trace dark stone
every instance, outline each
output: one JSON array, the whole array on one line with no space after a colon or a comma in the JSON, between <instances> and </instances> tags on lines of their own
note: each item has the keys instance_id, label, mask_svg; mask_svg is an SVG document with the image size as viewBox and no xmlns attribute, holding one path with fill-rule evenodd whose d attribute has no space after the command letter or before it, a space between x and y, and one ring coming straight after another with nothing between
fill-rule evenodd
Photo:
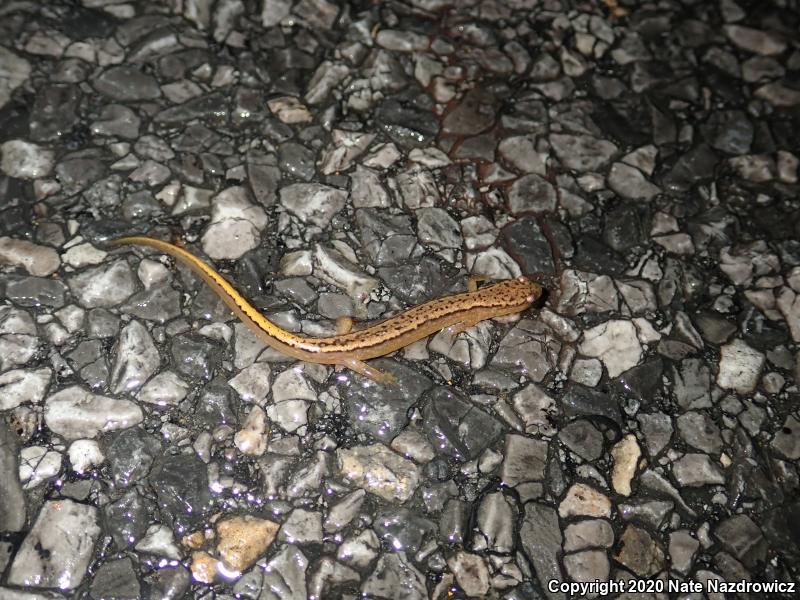
<instances>
[{"instance_id":1,"label":"dark stone","mask_svg":"<svg viewBox=\"0 0 800 600\"><path fill-rule=\"evenodd\" d=\"M339 388L349 422L354 430L369 434L374 437L388 442L400 432L408 421L407 411L432 384L431 380L401 363L387 359L380 359L372 362L376 368L392 373L397 379L398 384L391 386L377 386L361 376L354 374L351 382L342 383Z\"/></svg>"},{"instance_id":2,"label":"dark stone","mask_svg":"<svg viewBox=\"0 0 800 600\"><path fill-rule=\"evenodd\" d=\"M800 560L800 502L796 502L776 508L763 515L761 526L764 534L769 542L770 547L782 555L794 561Z\"/></svg>"},{"instance_id":3,"label":"dark stone","mask_svg":"<svg viewBox=\"0 0 800 600\"><path fill-rule=\"evenodd\" d=\"M591 388L575 383L569 383L562 400L562 406L566 417L586 416L599 416L607 418L621 426L622 418L618 402L607 393L595 388Z\"/></svg>"},{"instance_id":4,"label":"dark stone","mask_svg":"<svg viewBox=\"0 0 800 600\"><path fill-rule=\"evenodd\" d=\"M66 286L58 280L36 277L12 277L8 278L5 290L6 297L19 306L32 307L39 307L44 306L58 308L64 306Z\"/></svg>"},{"instance_id":5,"label":"dark stone","mask_svg":"<svg viewBox=\"0 0 800 600\"><path fill-rule=\"evenodd\" d=\"M179 532L184 533L204 522L214 502L208 487L207 467L191 449L189 454L166 455L157 462L150 477L151 485L156 494L161 514L161 521L167 523Z\"/></svg>"},{"instance_id":6,"label":"dark stone","mask_svg":"<svg viewBox=\"0 0 800 600\"><path fill-rule=\"evenodd\" d=\"M686 191L691 188L694 184L712 177L719 158L707 144L701 144L682 155L664 177L663 183L670 191L681 192Z\"/></svg>"},{"instance_id":7,"label":"dark stone","mask_svg":"<svg viewBox=\"0 0 800 600\"><path fill-rule=\"evenodd\" d=\"M142 497L136 489L130 489L121 498L104 506L103 512L106 529L112 536L117 547L123 549L138 543L146 532L150 524L151 512L154 508L151 502Z\"/></svg>"},{"instance_id":8,"label":"dark stone","mask_svg":"<svg viewBox=\"0 0 800 600\"><path fill-rule=\"evenodd\" d=\"M399 508L392 511L379 513L375 516L372 527L379 538L391 549L405 552L409 555L413 555L420 550L424 542L438 529L435 523L405 508Z\"/></svg>"},{"instance_id":9,"label":"dark stone","mask_svg":"<svg viewBox=\"0 0 800 600\"><path fill-rule=\"evenodd\" d=\"M25 138L29 132L29 123L31 107L25 104L10 101L0 108L0 143L13 139Z\"/></svg>"},{"instance_id":10,"label":"dark stone","mask_svg":"<svg viewBox=\"0 0 800 600\"><path fill-rule=\"evenodd\" d=\"M78 109L82 96L78 87L74 85L64 84L52 84L39 89L37 92L31 115L30 128L31 139L35 141L41 141L60 140L75 124L79 120Z\"/></svg>"},{"instance_id":11,"label":"dark stone","mask_svg":"<svg viewBox=\"0 0 800 600\"><path fill-rule=\"evenodd\" d=\"M7 532L19 532L26 526L26 500L19 478L19 437L13 433L4 420L0 419L0 479L3 483L3 490L0 494L0 531Z\"/></svg>"},{"instance_id":12,"label":"dark stone","mask_svg":"<svg viewBox=\"0 0 800 600\"><path fill-rule=\"evenodd\" d=\"M173 362L178 372L189 377L208 381L218 369L222 359L220 347L199 334L188 333L177 336L173 338L170 349Z\"/></svg>"},{"instance_id":13,"label":"dark stone","mask_svg":"<svg viewBox=\"0 0 800 600\"><path fill-rule=\"evenodd\" d=\"M70 365L92 389L100 389L107 385L109 377L109 368L107 360L108 352L102 341L96 340L85 340L78 344L66 357Z\"/></svg>"},{"instance_id":14,"label":"dark stone","mask_svg":"<svg viewBox=\"0 0 800 600\"><path fill-rule=\"evenodd\" d=\"M91 597L96 600L137 600L141 597L140 592L140 585L132 561L129 557L104 563L97 569L89 590Z\"/></svg>"},{"instance_id":15,"label":"dark stone","mask_svg":"<svg viewBox=\"0 0 800 600\"><path fill-rule=\"evenodd\" d=\"M417 91L409 91L385 99L375 110L375 122L391 140L404 148L425 147L439 134L439 123L437 118L431 110L431 99L424 93Z\"/></svg>"},{"instance_id":16,"label":"dark stone","mask_svg":"<svg viewBox=\"0 0 800 600\"><path fill-rule=\"evenodd\" d=\"M151 100L159 97L161 93L157 80L151 75L142 72L142 67L134 65L119 65L110 67L96 78L93 85L97 91L113 100L121 102L143 100Z\"/></svg>"},{"instance_id":17,"label":"dark stone","mask_svg":"<svg viewBox=\"0 0 800 600\"><path fill-rule=\"evenodd\" d=\"M553 247L554 252L564 258L570 258L574 256L575 250L574 241L568 226L559 220L557 216L549 214L545 216L544 226L549 232L549 240Z\"/></svg>"},{"instance_id":18,"label":"dark stone","mask_svg":"<svg viewBox=\"0 0 800 600\"><path fill-rule=\"evenodd\" d=\"M158 69L161 75L167 79L174 80L179 80L190 76L189 72L204 63L210 59L209 53L206 49L196 48L180 51L172 52L158 59ZM154 28L149 31L158 31Z\"/></svg>"},{"instance_id":19,"label":"dark stone","mask_svg":"<svg viewBox=\"0 0 800 600\"><path fill-rule=\"evenodd\" d=\"M675 399L680 407L684 409L705 407L710 406L711 374L709 367L702 359L689 358L682 361L670 370L671 377L673 381L673 390Z\"/></svg>"},{"instance_id":20,"label":"dark stone","mask_svg":"<svg viewBox=\"0 0 800 600\"><path fill-rule=\"evenodd\" d=\"M618 543L618 552L614 558L619 562L641 577L653 576L664 568L664 552L658 544L646 530L633 525L628 525Z\"/></svg>"},{"instance_id":21,"label":"dark stone","mask_svg":"<svg viewBox=\"0 0 800 600\"><path fill-rule=\"evenodd\" d=\"M111 36L118 23L117 19L110 14L102 10L97 10L76 5L70 5L66 14L59 15L59 31L67 35L73 40L84 40L88 38L102 39Z\"/></svg>"},{"instance_id":22,"label":"dark stone","mask_svg":"<svg viewBox=\"0 0 800 600\"><path fill-rule=\"evenodd\" d=\"M492 132L470 137L459 144L455 151L455 158L491 162L495 161L495 153L497 148L498 140Z\"/></svg>"},{"instance_id":23,"label":"dark stone","mask_svg":"<svg viewBox=\"0 0 800 600\"><path fill-rule=\"evenodd\" d=\"M729 551L749 568L754 568L757 564L766 562L767 552L767 545L766 540L760 528L749 516L742 514L729 517L718 525L714 531L714 536L718 539L725 549Z\"/></svg>"},{"instance_id":24,"label":"dark stone","mask_svg":"<svg viewBox=\"0 0 800 600\"><path fill-rule=\"evenodd\" d=\"M206 119L221 124L226 122L229 112L228 102L225 96L217 92L212 93L194 98L180 105L164 109L154 116L154 121L166 125L180 125L194 119Z\"/></svg>"},{"instance_id":25,"label":"dark stone","mask_svg":"<svg viewBox=\"0 0 800 600\"><path fill-rule=\"evenodd\" d=\"M723 317L715 313L707 311L702 312L690 315L695 326L698 327L702 336L705 340L714 344L725 344L738 329L735 323L730 322Z\"/></svg>"},{"instance_id":26,"label":"dark stone","mask_svg":"<svg viewBox=\"0 0 800 600\"><path fill-rule=\"evenodd\" d=\"M532 564L536 577L545 596L550 600L563 600L567 597L562 592L552 592L548 589L547 582L555 580L560 582L564 580L560 567L559 559L562 553L562 535L556 510L548 505L530 502L525 505L523 518L519 533L522 550Z\"/></svg>"},{"instance_id":27,"label":"dark stone","mask_svg":"<svg viewBox=\"0 0 800 600\"><path fill-rule=\"evenodd\" d=\"M520 265L522 272L528 274L540 273L547 274L554 274L554 265L549 243L535 219L531 217L525 217L514 221L501 230L500 241L502 246Z\"/></svg>"},{"instance_id":28,"label":"dark stone","mask_svg":"<svg viewBox=\"0 0 800 600\"><path fill-rule=\"evenodd\" d=\"M438 521L439 539L446 544L459 544L463 543L468 514L469 504L463 501L452 498L447 501Z\"/></svg>"},{"instance_id":29,"label":"dark stone","mask_svg":"<svg viewBox=\"0 0 800 600\"><path fill-rule=\"evenodd\" d=\"M603 240L609 247L618 252L623 252L647 242L649 236L649 217L645 208L641 204L625 203L620 203L606 214L603 233Z\"/></svg>"},{"instance_id":30,"label":"dark stone","mask_svg":"<svg viewBox=\"0 0 800 600\"><path fill-rule=\"evenodd\" d=\"M270 164L265 157L263 158L251 153L248 157L247 166L247 172L249 185L256 200L263 206L268 208L275 204L277 197L277 190L281 177L280 169L274 164Z\"/></svg>"},{"instance_id":31,"label":"dark stone","mask_svg":"<svg viewBox=\"0 0 800 600\"><path fill-rule=\"evenodd\" d=\"M122 214L127 220L132 221L148 220L163 213L162 205L156 200L151 191L147 190L140 190L129 195L122 203Z\"/></svg>"},{"instance_id":32,"label":"dark stone","mask_svg":"<svg viewBox=\"0 0 800 600\"><path fill-rule=\"evenodd\" d=\"M232 406L233 400L233 391L222 377L217 377L204 387L197 401L192 417L196 424L207 427L212 429L224 424L237 424L236 414Z\"/></svg>"},{"instance_id":33,"label":"dark stone","mask_svg":"<svg viewBox=\"0 0 800 600\"><path fill-rule=\"evenodd\" d=\"M626 269L627 264L623 257L618 254L609 247L597 240L589 236L578 236L576 251L573 263L576 268L593 273L613 275L619 275Z\"/></svg>"},{"instance_id":34,"label":"dark stone","mask_svg":"<svg viewBox=\"0 0 800 600\"><path fill-rule=\"evenodd\" d=\"M71 367L77 371L90 364L107 354L104 344L99 340L86 340L81 342L70 352L66 356Z\"/></svg>"},{"instance_id":35,"label":"dark stone","mask_svg":"<svg viewBox=\"0 0 800 600\"><path fill-rule=\"evenodd\" d=\"M237 287L243 293L253 301L259 296L267 293L268 287L265 283L271 282L275 277L279 269L281 254L275 247L266 246L253 249L241 257L235 264L234 275Z\"/></svg>"},{"instance_id":36,"label":"dark stone","mask_svg":"<svg viewBox=\"0 0 800 600\"><path fill-rule=\"evenodd\" d=\"M183 565L179 564L175 566L164 566L148 576L145 581L146 589L150 592L142 596L148 598L157 598L160 600L180 600L184 598L191 582L191 577L188 570Z\"/></svg>"},{"instance_id":37,"label":"dark stone","mask_svg":"<svg viewBox=\"0 0 800 600\"><path fill-rule=\"evenodd\" d=\"M163 324L181 314L180 293L168 285L156 285L136 293L127 300L125 304L121 306L121 311L139 318Z\"/></svg>"},{"instance_id":38,"label":"dark stone","mask_svg":"<svg viewBox=\"0 0 800 600\"><path fill-rule=\"evenodd\" d=\"M291 177L305 181L310 181L314 176L316 172L315 165L315 153L310 149L296 142L290 141L280 145L278 149L278 154L279 166L283 172Z\"/></svg>"},{"instance_id":39,"label":"dark stone","mask_svg":"<svg viewBox=\"0 0 800 600\"><path fill-rule=\"evenodd\" d=\"M422 258L418 264L410 264L394 267L385 267L378 269L378 275L386 284L400 299L409 304L418 304L445 294L450 293L458 280L455 273L448 273L437 260L426 256Z\"/></svg>"},{"instance_id":40,"label":"dark stone","mask_svg":"<svg viewBox=\"0 0 800 600\"><path fill-rule=\"evenodd\" d=\"M105 451L115 485L122 487L130 486L146 477L154 461L162 453L162 447L158 438L139 427L133 427L122 431L114 436L106 446Z\"/></svg>"},{"instance_id":41,"label":"dark stone","mask_svg":"<svg viewBox=\"0 0 800 600\"><path fill-rule=\"evenodd\" d=\"M459 135L475 135L491 127L495 120L497 113L497 100L491 92L481 87L475 87L464 95L460 102L445 115L443 122L443 130L448 133Z\"/></svg>"},{"instance_id":42,"label":"dark stone","mask_svg":"<svg viewBox=\"0 0 800 600\"><path fill-rule=\"evenodd\" d=\"M651 138L652 125L649 107L645 102L637 97L626 97L626 98L607 103L598 102L594 110L593 120L604 133L608 137L630 147L637 147L647 144Z\"/></svg>"},{"instance_id":43,"label":"dark stone","mask_svg":"<svg viewBox=\"0 0 800 600\"><path fill-rule=\"evenodd\" d=\"M701 129L710 146L723 152L734 155L749 154L754 135L754 127L743 111L733 110L731 111L713 111L705 124Z\"/></svg>"},{"instance_id":44,"label":"dark stone","mask_svg":"<svg viewBox=\"0 0 800 600\"><path fill-rule=\"evenodd\" d=\"M590 461L596 460L602 456L604 443L604 437L602 433L587 420L579 419L569 423L559 431L558 436L561 441L573 452L585 460Z\"/></svg>"},{"instance_id":45,"label":"dark stone","mask_svg":"<svg viewBox=\"0 0 800 600\"><path fill-rule=\"evenodd\" d=\"M424 428L429 439L438 452L461 461L472 460L503 434L503 426L501 422L478 407L467 398L456 392L453 388L437 387L425 394L422 408Z\"/></svg>"},{"instance_id":46,"label":"dark stone","mask_svg":"<svg viewBox=\"0 0 800 600\"><path fill-rule=\"evenodd\" d=\"M650 405L660 393L662 385L662 378L664 367L663 360L657 356L628 370L619 376L616 381L617 388L622 392L633 396L644 405Z\"/></svg>"},{"instance_id":47,"label":"dark stone","mask_svg":"<svg viewBox=\"0 0 800 600\"><path fill-rule=\"evenodd\" d=\"M371 208L363 208L356 211L356 221L362 247L373 264L379 267L401 265L407 262L418 248L418 241L409 216L403 215L394 215L388 214L384 211Z\"/></svg>"},{"instance_id":48,"label":"dark stone","mask_svg":"<svg viewBox=\"0 0 800 600\"><path fill-rule=\"evenodd\" d=\"M119 329L119 317L104 308L96 308L89 311L87 317L88 329L90 336L98 338L107 338L115 336Z\"/></svg>"},{"instance_id":49,"label":"dark stone","mask_svg":"<svg viewBox=\"0 0 800 600\"><path fill-rule=\"evenodd\" d=\"M91 184L101 179L106 173L106 168L101 160L92 156L73 156L59 162L55 169L57 177L62 186L64 192L68 194L75 194L85 189Z\"/></svg>"}]
</instances>

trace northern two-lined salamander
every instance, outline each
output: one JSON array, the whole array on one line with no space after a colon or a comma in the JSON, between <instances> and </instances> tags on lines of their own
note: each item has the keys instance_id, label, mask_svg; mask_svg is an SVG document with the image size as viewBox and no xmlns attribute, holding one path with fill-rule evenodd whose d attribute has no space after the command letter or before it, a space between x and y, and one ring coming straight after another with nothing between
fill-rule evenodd
<instances>
[{"instance_id":1,"label":"northern two-lined salamander","mask_svg":"<svg viewBox=\"0 0 800 600\"><path fill-rule=\"evenodd\" d=\"M467 292L442 297L413 307L362 329L353 330L353 321L347 317L337 319L337 335L322 337L307 337L295 334L280 327L265 317L211 266L184 249L167 242L144 236L130 236L112 240L113 245L133 244L152 247L180 261L201 277L231 310L267 344L285 354L303 361L344 366L383 384L394 383L394 376L369 365L364 361L391 353L446 327L455 335L483 320L518 313L525 310L542 295L542 287L523 276L479 288L474 280L470 280Z\"/></svg>"}]
</instances>

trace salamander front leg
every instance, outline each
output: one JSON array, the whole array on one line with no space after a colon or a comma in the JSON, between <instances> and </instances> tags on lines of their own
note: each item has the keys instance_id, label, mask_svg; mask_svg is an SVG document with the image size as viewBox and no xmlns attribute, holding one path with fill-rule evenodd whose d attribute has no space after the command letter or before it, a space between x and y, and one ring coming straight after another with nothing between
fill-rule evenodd
<instances>
[{"instance_id":1,"label":"salamander front leg","mask_svg":"<svg viewBox=\"0 0 800 600\"><path fill-rule=\"evenodd\" d=\"M336 331L337 335L342 335L348 333L353 330L354 322L351 316L341 316L336 319Z\"/></svg>"},{"instance_id":2,"label":"salamander front leg","mask_svg":"<svg viewBox=\"0 0 800 600\"><path fill-rule=\"evenodd\" d=\"M393 374L383 371L371 366L364 362L354 358L349 358L344 360L341 364L346 367L362 375L371 379L377 383L388 386L397 384L397 379Z\"/></svg>"},{"instance_id":3,"label":"salamander front leg","mask_svg":"<svg viewBox=\"0 0 800 600\"><path fill-rule=\"evenodd\" d=\"M485 276L475 275L468 278L467 284L467 288L468 292L476 292L478 288L478 284L483 282L489 280L489 278Z\"/></svg>"}]
</instances>

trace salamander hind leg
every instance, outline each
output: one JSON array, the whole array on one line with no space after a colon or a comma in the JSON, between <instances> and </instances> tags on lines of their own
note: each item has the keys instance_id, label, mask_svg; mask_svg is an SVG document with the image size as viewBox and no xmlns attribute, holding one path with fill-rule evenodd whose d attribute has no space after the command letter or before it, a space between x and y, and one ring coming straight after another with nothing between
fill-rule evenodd
<instances>
[{"instance_id":1,"label":"salamander hind leg","mask_svg":"<svg viewBox=\"0 0 800 600\"><path fill-rule=\"evenodd\" d=\"M393 374L383 371L371 366L364 362L354 358L350 358L343 361L342 365L362 375L371 379L377 383L388 386L397 384L397 379Z\"/></svg>"},{"instance_id":2,"label":"salamander hind leg","mask_svg":"<svg viewBox=\"0 0 800 600\"><path fill-rule=\"evenodd\" d=\"M458 322L443 329L446 333L450 335L451 338L454 338L465 331L481 322L481 319L477 320L469 320Z\"/></svg>"}]
</instances>

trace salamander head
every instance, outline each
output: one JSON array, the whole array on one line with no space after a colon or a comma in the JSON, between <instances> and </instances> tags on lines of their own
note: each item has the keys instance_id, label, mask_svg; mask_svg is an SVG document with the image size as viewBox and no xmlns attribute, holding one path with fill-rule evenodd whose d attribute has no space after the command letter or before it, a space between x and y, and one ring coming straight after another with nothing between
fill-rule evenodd
<instances>
[{"instance_id":1,"label":"salamander head","mask_svg":"<svg viewBox=\"0 0 800 600\"><path fill-rule=\"evenodd\" d=\"M525 276L521 276L514 279L502 281L489 287L496 297L501 299L506 308L504 312L511 313L520 312L525 310L531 306L543 293L543 288L538 284L531 281Z\"/></svg>"}]
</instances>

